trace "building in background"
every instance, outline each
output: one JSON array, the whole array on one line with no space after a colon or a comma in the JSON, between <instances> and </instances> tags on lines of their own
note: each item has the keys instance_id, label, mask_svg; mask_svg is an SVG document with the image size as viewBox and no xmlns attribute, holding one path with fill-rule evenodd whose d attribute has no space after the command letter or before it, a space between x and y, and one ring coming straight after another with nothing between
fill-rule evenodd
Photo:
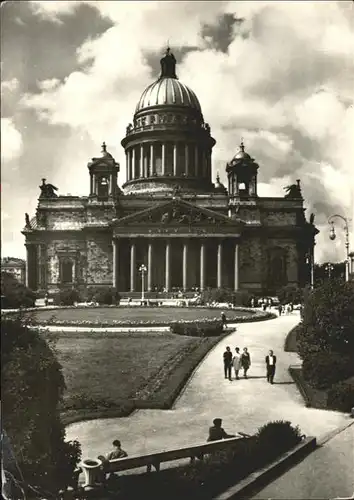
<instances>
[{"instance_id":1,"label":"building in background","mask_svg":"<svg viewBox=\"0 0 354 500\"><path fill-rule=\"evenodd\" d=\"M26 278L25 279L26 273L26 261L22 259L11 257L6 257L1 260L1 271L9 273L13 275L20 283L25 284Z\"/></svg>"},{"instance_id":2,"label":"building in background","mask_svg":"<svg viewBox=\"0 0 354 500\"><path fill-rule=\"evenodd\" d=\"M161 60L161 76L144 90L137 104L132 123L128 125L122 143L126 157L126 182L119 188L117 180L119 166L103 144L101 155L88 163L88 196L57 196L56 189L43 178L36 215L31 218L26 214L26 225L23 232L27 249L27 283L30 288L53 290L68 286L115 286L121 293L132 294L141 290L139 268L143 263L146 267L146 288L148 292L213 288L227 288L259 294L274 293L282 286L290 283L302 285L310 281L315 234L314 217L307 221L304 214L304 203L299 180L288 188L284 197L258 197L257 178L259 166L241 143L235 155L225 166L228 181L227 188L220 183L219 174L212 183L212 149L216 142L212 136L210 126L204 120L200 104L194 92L178 80L176 73L176 61L169 49Z\"/></svg>"}]
</instances>

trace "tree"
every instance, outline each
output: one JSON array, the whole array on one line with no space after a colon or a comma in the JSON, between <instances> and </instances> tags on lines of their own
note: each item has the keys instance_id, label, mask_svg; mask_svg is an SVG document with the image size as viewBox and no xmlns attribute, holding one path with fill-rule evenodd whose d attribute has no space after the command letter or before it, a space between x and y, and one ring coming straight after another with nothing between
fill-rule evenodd
<instances>
[{"instance_id":1,"label":"tree","mask_svg":"<svg viewBox=\"0 0 354 500\"><path fill-rule=\"evenodd\" d=\"M277 295L279 300L281 304L286 304L290 303L295 304L299 304L302 302L303 298L303 290L296 285L290 284L283 286L280 290L277 291Z\"/></svg>"},{"instance_id":2,"label":"tree","mask_svg":"<svg viewBox=\"0 0 354 500\"><path fill-rule=\"evenodd\" d=\"M307 291L304 302L303 319L303 325L298 339L299 353L303 360L313 352L324 351L331 351L348 356L354 359L354 282L343 282L340 280L332 280L323 283L320 287L316 288L312 291Z\"/></svg>"},{"instance_id":3,"label":"tree","mask_svg":"<svg viewBox=\"0 0 354 500\"><path fill-rule=\"evenodd\" d=\"M1 280L2 308L7 308L34 307L35 303L35 294L31 290L21 283L10 273L6 272L1 272Z\"/></svg>"},{"instance_id":4,"label":"tree","mask_svg":"<svg viewBox=\"0 0 354 500\"><path fill-rule=\"evenodd\" d=\"M24 479L24 483L42 491L56 493L68 484L81 454L79 442L64 442L65 430L60 420L58 408L65 386L62 369L55 355L54 347L45 340L37 329L28 327L20 317L13 319L3 319L1 333L2 341L2 387L3 409L3 427L11 444L12 450Z\"/></svg>"}]
</instances>

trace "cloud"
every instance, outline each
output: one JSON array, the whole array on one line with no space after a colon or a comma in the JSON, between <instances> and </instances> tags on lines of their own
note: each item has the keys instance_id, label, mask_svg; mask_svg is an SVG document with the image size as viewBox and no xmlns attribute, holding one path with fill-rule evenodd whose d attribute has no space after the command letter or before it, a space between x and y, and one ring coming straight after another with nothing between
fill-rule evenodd
<instances>
[{"instance_id":1,"label":"cloud","mask_svg":"<svg viewBox=\"0 0 354 500\"><path fill-rule=\"evenodd\" d=\"M15 77L10 80L6 80L1 82L1 93L5 93L7 91L11 92L15 92L19 87L19 80Z\"/></svg>"},{"instance_id":2,"label":"cloud","mask_svg":"<svg viewBox=\"0 0 354 500\"><path fill-rule=\"evenodd\" d=\"M38 82L38 86L40 90L46 91L55 89L60 84L60 80L56 78L51 78L53 79L49 79L43 80Z\"/></svg>"},{"instance_id":3,"label":"cloud","mask_svg":"<svg viewBox=\"0 0 354 500\"><path fill-rule=\"evenodd\" d=\"M334 211L350 212L351 195L350 188L354 181L352 168L354 125L353 111L354 95L354 27L353 22L354 6L352 2L259 2L258 2L138 2L84 2L114 25L101 35L85 41L77 51L78 68L63 81L52 85L41 81L39 92L25 95L21 105L35 110L41 120L51 125L65 125L72 130L70 146L76 141L75 152L71 147L61 152L61 171L66 178L72 169L73 154L83 162L92 152L84 149L88 142L79 139L84 135L91 144L106 140L111 152L124 165L124 153L118 142L124 137L126 124L131 121L136 103L145 87L158 76L152 69L168 39L172 47L182 53L177 70L180 79L196 92L217 143L213 151L214 175L217 169L225 183L225 165L236 152L242 136L245 140L246 148L259 163L260 194L281 196L283 186L300 178L309 211L315 211L320 229L325 230L328 216ZM75 15L79 2L32 2L34 12L42 18L57 22L65 15ZM222 51L215 34L226 15L235 19L244 18L244 22L228 26L231 35ZM317 248L319 260L333 256L324 232L319 237ZM85 168L76 172L86 190L87 174ZM120 182L125 178L123 165ZM212 35L205 36L205 26Z\"/></svg>"},{"instance_id":4,"label":"cloud","mask_svg":"<svg viewBox=\"0 0 354 500\"><path fill-rule=\"evenodd\" d=\"M17 129L12 119L10 118L1 118L1 158L3 162L11 161L17 159L21 155L23 143L21 133Z\"/></svg>"}]
</instances>

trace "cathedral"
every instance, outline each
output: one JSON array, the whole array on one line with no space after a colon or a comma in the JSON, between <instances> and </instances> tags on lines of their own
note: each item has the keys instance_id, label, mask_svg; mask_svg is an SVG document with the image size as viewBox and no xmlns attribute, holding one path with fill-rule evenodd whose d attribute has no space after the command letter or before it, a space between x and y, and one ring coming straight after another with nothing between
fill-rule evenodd
<instances>
[{"instance_id":1,"label":"cathedral","mask_svg":"<svg viewBox=\"0 0 354 500\"><path fill-rule=\"evenodd\" d=\"M126 158L126 183L118 185L119 165L103 143L101 154L88 163L88 196L58 196L56 187L42 179L36 214L32 219L27 213L23 231L27 253L26 283L32 290L54 292L64 287L113 286L123 295L132 296L143 289L148 293L199 290L210 288L226 288L238 291L247 291L255 295L273 294L285 284L304 285L310 281L316 230L313 216L306 220L300 180L288 187L284 197L259 197L256 189L259 166L241 143L233 158L226 164L227 186L221 184L219 174L212 183L212 150L215 143L209 124L204 121L201 106L195 93L178 79L176 72L176 60L169 48L161 61L161 75L144 90L137 104L133 118L121 142Z\"/></svg>"}]
</instances>

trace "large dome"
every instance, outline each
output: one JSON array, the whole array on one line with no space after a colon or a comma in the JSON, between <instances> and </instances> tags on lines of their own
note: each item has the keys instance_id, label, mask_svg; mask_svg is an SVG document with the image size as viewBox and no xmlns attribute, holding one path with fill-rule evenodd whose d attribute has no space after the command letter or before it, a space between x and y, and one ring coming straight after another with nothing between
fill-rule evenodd
<instances>
[{"instance_id":1,"label":"large dome","mask_svg":"<svg viewBox=\"0 0 354 500\"><path fill-rule=\"evenodd\" d=\"M195 109L201 113L201 106L195 93L188 87L175 78L163 77L158 80L147 87L143 93L136 107L136 113L146 108L161 105L171 105L182 106Z\"/></svg>"}]
</instances>

